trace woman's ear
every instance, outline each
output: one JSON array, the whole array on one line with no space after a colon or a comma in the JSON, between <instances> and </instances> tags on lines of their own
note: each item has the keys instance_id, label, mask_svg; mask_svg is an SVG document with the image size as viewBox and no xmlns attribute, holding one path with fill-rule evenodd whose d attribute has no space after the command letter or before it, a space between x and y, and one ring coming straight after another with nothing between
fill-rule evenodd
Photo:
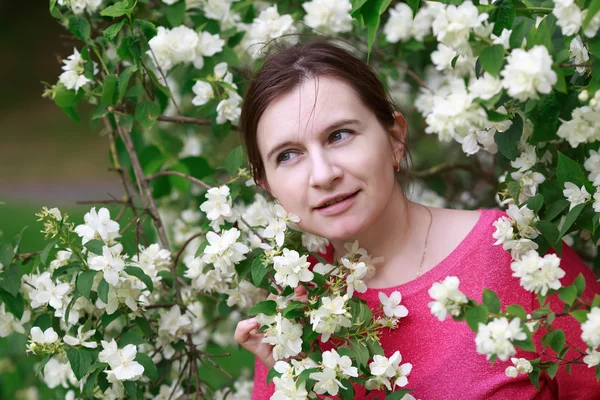
<instances>
[{"instance_id":1,"label":"woman's ear","mask_svg":"<svg viewBox=\"0 0 600 400\"><path fill-rule=\"evenodd\" d=\"M399 111L394 111L393 116L395 121L393 126L389 129L390 133L390 140L394 154L395 158L398 160L402 160L405 151L405 147L407 131L407 126L406 121L403 115Z\"/></svg>"}]
</instances>

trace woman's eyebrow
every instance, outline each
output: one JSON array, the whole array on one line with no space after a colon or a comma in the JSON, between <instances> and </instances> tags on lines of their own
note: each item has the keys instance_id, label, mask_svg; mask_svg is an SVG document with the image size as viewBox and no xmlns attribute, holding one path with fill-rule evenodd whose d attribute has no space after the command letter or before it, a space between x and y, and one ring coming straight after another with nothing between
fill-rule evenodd
<instances>
[{"instance_id":1,"label":"woman's eyebrow","mask_svg":"<svg viewBox=\"0 0 600 400\"><path fill-rule=\"evenodd\" d=\"M342 119L331 124L324 129L322 133L329 132L344 126L352 124L359 124L359 121L356 119ZM281 143L280 143L274 147L268 152L267 157L267 161L276 153L281 149L286 147L297 143L293 141L287 140Z\"/></svg>"}]
</instances>

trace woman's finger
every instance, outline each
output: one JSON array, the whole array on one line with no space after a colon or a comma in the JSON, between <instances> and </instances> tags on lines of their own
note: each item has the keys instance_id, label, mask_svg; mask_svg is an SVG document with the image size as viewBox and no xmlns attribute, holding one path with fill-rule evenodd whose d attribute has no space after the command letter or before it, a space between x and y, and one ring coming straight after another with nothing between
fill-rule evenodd
<instances>
[{"instance_id":1,"label":"woman's finger","mask_svg":"<svg viewBox=\"0 0 600 400\"><path fill-rule=\"evenodd\" d=\"M259 327L259 324L255 317L250 319L243 320L238 323L234 334L235 341L244 347L246 347L245 344L250 340L251 336L251 332Z\"/></svg>"}]
</instances>

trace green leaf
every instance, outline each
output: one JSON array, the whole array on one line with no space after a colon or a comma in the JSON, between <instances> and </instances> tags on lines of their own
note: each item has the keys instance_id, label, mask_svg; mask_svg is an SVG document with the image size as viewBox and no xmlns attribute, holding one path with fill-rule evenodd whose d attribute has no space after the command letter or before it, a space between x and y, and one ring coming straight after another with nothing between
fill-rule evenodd
<instances>
[{"instance_id":1,"label":"green leaf","mask_svg":"<svg viewBox=\"0 0 600 400\"><path fill-rule=\"evenodd\" d=\"M531 383L535 386L538 391L540 390L539 385L539 379L541 374L541 370L539 367L535 366L533 367L533 371L529 373L529 376Z\"/></svg>"},{"instance_id":2,"label":"green leaf","mask_svg":"<svg viewBox=\"0 0 600 400\"><path fill-rule=\"evenodd\" d=\"M519 305L515 304L514 305L510 305L506 306L506 312L510 314L511 316L518 317L521 321L525 321L527 318L527 313L523 307Z\"/></svg>"},{"instance_id":3,"label":"green leaf","mask_svg":"<svg viewBox=\"0 0 600 400\"><path fill-rule=\"evenodd\" d=\"M268 268L264 265L263 266L262 257L256 257L252 260L251 273L252 281L256 287L260 287L261 284L268 272Z\"/></svg>"},{"instance_id":4,"label":"green leaf","mask_svg":"<svg viewBox=\"0 0 600 400\"><path fill-rule=\"evenodd\" d=\"M102 255L103 253L103 247L106 246L104 242L100 240L95 239L89 241L85 243L84 247L85 247L91 252L97 255Z\"/></svg>"},{"instance_id":5,"label":"green leaf","mask_svg":"<svg viewBox=\"0 0 600 400\"><path fill-rule=\"evenodd\" d=\"M488 311L485 305L476 305L478 306L473 306L466 309L465 314L468 326L476 333L478 333L479 323L487 324L488 320Z\"/></svg>"},{"instance_id":6,"label":"green leaf","mask_svg":"<svg viewBox=\"0 0 600 400\"><path fill-rule=\"evenodd\" d=\"M585 30L593 18L600 10L600 0L591 0L587 9L587 14L582 24L582 30Z\"/></svg>"},{"instance_id":7,"label":"green leaf","mask_svg":"<svg viewBox=\"0 0 600 400\"><path fill-rule=\"evenodd\" d=\"M384 351L380 343L376 340L367 340L366 342L368 350L371 355L384 355Z\"/></svg>"},{"instance_id":8,"label":"green leaf","mask_svg":"<svg viewBox=\"0 0 600 400\"><path fill-rule=\"evenodd\" d=\"M71 32L78 39L85 42L89 39L91 30L90 24L86 18L82 16L77 16L73 15L68 18L68 27Z\"/></svg>"},{"instance_id":9,"label":"green leaf","mask_svg":"<svg viewBox=\"0 0 600 400\"><path fill-rule=\"evenodd\" d=\"M489 311L490 312L496 314L500 312L501 306L500 300L496 294L492 291L486 288L484 288L483 295L483 302Z\"/></svg>"},{"instance_id":10,"label":"green leaf","mask_svg":"<svg viewBox=\"0 0 600 400\"><path fill-rule=\"evenodd\" d=\"M348 379L344 379L340 382L342 382L343 387L340 387L339 391L342 396L341 398L346 399L353 399L355 398L355 394L354 389L352 385Z\"/></svg>"},{"instance_id":11,"label":"green leaf","mask_svg":"<svg viewBox=\"0 0 600 400\"><path fill-rule=\"evenodd\" d=\"M154 362L151 357L144 353L138 351L136 355L135 360L139 363L144 367L144 374L154 383L156 383L158 379L158 371L156 366Z\"/></svg>"},{"instance_id":12,"label":"green leaf","mask_svg":"<svg viewBox=\"0 0 600 400\"><path fill-rule=\"evenodd\" d=\"M567 233L569 229L575 222L581 213L583 209L585 206L585 204L579 204L569 211L565 219L561 230L560 235L561 238Z\"/></svg>"},{"instance_id":13,"label":"green leaf","mask_svg":"<svg viewBox=\"0 0 600 400\"><path fill-rule=\"evenodd\" d=\"M82 89L77 92L75 90L67 89L63 84L59 82L56 86L56 90L54 98L55 103L61 108L65 108L70 107L76 104L80 101L84 93Z\"/></svg>"},{"instance_id":14,"label":"green leaf","mask_svg":"<svg viewBox=\"0 0 600 400\"><path fill-rule=\"evenodd\" d=\"M146 341L140 334L133 330L129 330L121 335L118 341L118 344L120 348L122 348L129 344L133 344L137 346L138 345L146 343Z\"/></svg>"},{"instance_id":15,"label":"green leaf","mask_svg":"<svg viewBox=\"0 0 600 400\"><path fill-rule=\"evenodd\" d=\"M573 285L576 287L577 291L577 296L580 297L584 292L586 284L584 276L580 273L576 278L574 281Z\"/></svg>"},{"instance_id":16,"label":"green leaf","mask_svg":"<svg viewBox=\"0 0 600 400\"><path fill-rule=\"evenodd\" d=\"M105 328L113 321L122 315L122 313L118 310L117 309L114 313L110 314L110 315L105 312L102 316L102 325L103 329L107 329Z\"/></svg>"},{"instance_id":17,"label":"green leaf","mask_svg":"<svg viewBox=\"0 0 600 400\"><path fill-rule=\"evenodd\" d=\"M529 141L532 144L549 141L555 138L558 127L558 119L561 109L561 103L554 92L540 98L534 111L531 116L534 123L533 128L533 133Z\"/></svg>"},{"instance_id":18,"label":"green leaf","mask_svg":"<svg viewBox=\"0 0 600 400\"><path fill-rule=\"evenodd\" d=\"M225 163L226 169L229 174L233 176L237 174L238 169L242 167L244 159L244 151L242 146L238 146L229 153L226 159Z\"/></svg>"},{"instance_id":19,"label":"green leaf","mask_svg":"<svg viewBox=\"0 0 600 400\"><path fill-rule=\"evenodd\" d=\"M135 120L139 122L143 127L147 128L151 128L154 124L160 114L160 107L154 102L147 101L141 103L136 106L135 115Z\"/></svg>"},{"instance_id":20,"label":"green leaf","mask_svg":"<svg viewBox=\"0 0 600 400\"><path fill-rule=\"evenodd\" d=\"M522 350L535 352L536 350L535 344L533 342L531 335L531 333L527 327L522 323L521 326L523 331L526 335L527 336L525 340L521 341L516 340L512 342L514 343L513 344Z\"/></svg>"},{"instance_id":21,"label":"green leaf","mask_svg":"<svg viewBox=\"0 0 600 400\"><path fill-rule=\"evenodd\" d=\"M121 16L130 14L134 7L129 7L129 0L123 0L112 5L102 10L100 13L101 16L106 16L115 18Z\"/></svg>"},{"instance_id":22,"label":"green leaf","mask_svg":"<svg viewBox=\"0 0 600 400\"><path fill-rule=\"evenodd\" d=\"M577 288L574 284L569 286L563 287L558 290L558 295L559 297L562 301L570 306L572 305L577 296Z\"/></svg>"},{"instance_id":23,"label":"green leaf","mask_svg":"<svg viewBox=\"0 0 600 400\"><path fill-rule=\"evenodd\" d=\"M350 346L352 350L356 355L356 359L359 371L362 367L367 365L369 358L369 353L368 348L361 343L355 338L352 338L348 341L350 342Z\"/></svg>"},{"instance_id":24,"label":"green leaf","mask_svg":"<svg viewBox=\"0 0 600 400\"><path fill-rule=\"evenodd\" d=\"M554 379L559 367L559 364L555 363L553 363L550 367L546 369L546 373L550 376L551 379Z\"/></svg>"},{"instance_id":25,"label":"green leaf","mask_svg":"<svg viewBox=\"0 0 600 400\"><path fill-rule=\"evenodd\" d=\"M91 289L93 285L95 275L99 272L91 269L90 271L84 271L78 275L76 287L80 294L85 298L89 300L90 296Z\"/></svg>"},{"instance_id":26,"label":"green leaf","mask_svg":"<svg viewBox=\"0 0 600 400\"><path fill-rule=\"evenodd\" d=\"M125 19L122 20L110 26L104 30L103 35L107 40L114 43L115 39L121 30L124 25L125 21Z\"/></svg>"},{"instance_id":27,"label":"green leaf","mask_svg":"<svg viewBox=\"0 0 600 400\"><path fill-rule=\"evenodd\" d=\"M492 45L494 46L487 47L483 50L479 57L479 61L483 69L495 77L498 77L500 71L501 71L504 61L504 49L503 45Z\"/></svg>"},{"instance_id":28,"label":"green leaf","mask_svg":"<svg viewBox=\"0 0 600 400\"><path fill-rule=\"evenodd\" d=\"M74 121L78 123L80 122L80 117L76 107L74 106L70 106L72 107L63 107L62 109L65 114Z\"/></svg>"},{"instance_id":29,"label":"green leaf","mask_svg":"<svg viewBox=\"0 0 600 400\"><path fill-rule=\"evenodd\" d=\"M558 67L553 67L553 69L556 73L557 77L557 80L553 87L557 91L561 93L567 93L567 85L566 81L565 72L562 68Z\"/></svg>"},{"instance_id":30,"label":"green leaf","mask_svg":"<svg viewBox=\"0 0 600 400\"><path fill-rule=\"evenodd\" d=\"M537 194L529 199L523 204L528 206L528 208L536 213L540 211L544 204L544 198L542 194Z\"/></svg>"},{"instance_id":31,"label":"green leaf","mask_svg":"<svg viewBox=\"0 0 600 400\"><path fill-rule=\"evenodd\" d=\"M277 305L275 301L271 300L266 300L258 303L249 310L248 313L249 316L255 316L259 314L263 314L267 316L271 316L277 314Z\"/></svg>"},{"instance_id":32,"label":"green leaf","mask_svg":"<svg viewBox=\"0 0 600 400\"><path fill-rule=\"evenodd\" d=\"M127 90L129 83L130 79L137 70L137 66L131 65L124 70L119 76L118 91L118 100L121 100L124 96Z\"/></svg>"},{"instance_id":33,"label":"green leaf","mask_svg":"<svg viewBox=\"0 0 600 400\"><path fill-rule=\"evenodd\" d=\"M145 40L149 41L150 40L155 36L157 35L157 29L155 25L151 22L146 20L144 20L139 19L135 21L139 24L140 29L142 32L144 36Z\"/></svg>"},{"instance_id":34,"label":"green leaf","mask_svg":"<svg viewBox=\"0 0 600 400\"><path fill-rule=\"evenodd\" d=\"M561 190L564 189L564 184L567 182L571 182L579 187L584 186L587 180L581 168L580 164L558 151L558 156L556 172L557 176L558 185ZM592 190L588 190L589 193Z\"/></svg>"},{"instance_id":35,"label":"green leaf","mask_svg":"<svg viewBox=\"0 0 600 400\"><path fill-rule=\"evenodd\" d=\"M370 54L380 22L380 18L391 2L391 0L371 0L364 3L360 10L361 16L362 14L367 31L368 54Z\"/></svg>"},{"instance_id":36,"label":"green leaf","mask_svg":"<svg viewBox=\"0 0 600 400\"><path fill-rule=\"evenodd\" d=\"M596 56L596 57L600 57L600 36L595 37L595 38L588 40L587 45L588 43L588 47L592 54ZM598 77L595 78L598 79Z\"/></svg>"},{"instance_id":37,"label":"green leaf","mask_svg":"<svg viewBox=\"0 0 600 400\"><path fill-rule=\"evenodd\" d=\"M185 8L185 1L181 1L165 7L165 13L167 20L172 27L178 26L182 24L185 14L186 9Z\"/></svg>"},{"instance_id":38,"label":"green leaf","mask_svg":"<svg viewBox=\"0 0 600 400\"><path fill-rule=\"evenodd\" d=\"M509 129L504 132L496 132L494 136L495 142L498 146L499 151L508 159L513 162L516 159L518 151L518 143L521 137L523 130L523 122L519 114L515 114L512 124Z\"/></svg>"},{"instance_id":39,"label":"green leaf","mask_svg":"<svg viewBox=\"0 0 600 400\"><path fill-rule=\"evenodd\" d=\"M136 277L142 281L146 286L149 291L152 292L154 288L153 285L152 279L140 268L135 266L129 266L124 269L124 270L128 275Z\"/></svg>"},{"instance_id":40,"label":"green leaf","mask_svg":"<svg viewBox=\"0 0 600 400\"><path fill-rule=\"evenodd\" d=\"M89 369L93 362L95 357L95 353L85 348L77 348L68 346L66 349L66 354L71 366L71 368L77 379L80 380L87 374Z\"/></svg>"},{"instance_id":41,"label":"green leaf","mask_svg":"<svg viewBox=\"0 0 600 400\"><path fill-rule=\"evenodd\" d=\"M0 302L5 303L6 311L12 313L18 321L22 318L24 311L24 301L21 295L14 296L4 290L0 289Z\"/></svg>"},{"instance_id":42,"label":"green leaf","mask_svg":"<svg viewBox=\"0 0 600 400\"><path fill-rule=\"evenodd\" d=\"M134 381L123 381L123 385L128 396L126 397L129 399L136 400L138 397L138 387L136 382Z\"/></svg>"},{"instance_id":43,"label":"green leaf","mask_svg":"<svg viewBox=\"0 0 600 400\"><path fill-rule=\"evenodd\" d=\"M157 275L161 278L161 282L165 284L166 286L171 287L173 286L173 276L170 271L166 270L161 270L163 271L159 271Z\"/></svg>"},{"instance_id":44,"label":"green leaf","mask_svg":"<svg viewBox=\"0 0 600 400\"><path fill-rule=\"evenodd\" d=\"M560 234L558 228L554 223L545 220L541 220L537 222L536 227L542 234L544 238L548 241L553 248L559 252L561 245L560 238Z\"/></svg>"},{"instance_id":45,"label":"green leaf","mask_svg":"<svg viewBox=\"0 0 600 400\"><path fill-rule=\"evenodd\" d=\"M267 385L271 384L272 381L274 377L279 377L282 375L273 368L271 368L268 373L266 381Z\"/></svg>"},{"instance_id":46,"label":"green leaf","mask_svg":"<svg viewBox=\"0 0 600 400\"><path fill-rule=\"evenodd\" d=\"M403 398L404 398L405 395L411 392L411 390L409 389L400 389L402 390L397 390L390 393L385 397L385 400L399 400Z\"/></svg>"},{"instance_id":47,"label":"green leaf","mask_svg":"<svg viewBox=\"0 0 600 400\"><path fill-rule=\"evenodd\" d=\"M21 285L21 272L19 266L16 264L12 264L3 271L0 275L0 289L2 289L9 293L14 297L18 295Z\"/></svg>"},{"instance_id":48,"label":"green leaf","mask_svg":"<svg viewBox=\"0 0 600 400\"><path fill-rule=\"evenodd\" d=\"M490 14L490 22L494 22L493 32L496 36L500 36L500 35L504 29L510 30L512 28L516 15L515 7L512 0L501 0L494 3L495 7Z\"/></svg>"},{"instance_id":49,"label":"green leaf","mask_svg":"<svg viewBox=\"0 0 600 400\"><path fill-rule=\"evenodd\" d=\"M97 291L99 299L106 304L108 303L109 285L104 278L100 281L100 282L97 288Z\"/></svg>"},{"instance_id":50,"label":"green leaf","mask_svg":"<svg viewBox=\"0 0 600 400\"><path fill-rule=\"evenodd\" d=\"M545 335L545 340L548 346L558 354L561 352L564 347L565 341L565 333L561 329L557 329Z\"/></svg>"},{"instance_id":51,"label":"green leaf","mask_svg":"<svg viewBox=\"0 0 600 400\"><path fill-rule=\"evenodd\" d=\"M536 45L541 45L545 46L548 50L551 55L554 51L554 47L552 43L552 33L554 30L556 19L551 13L548 16L544 18L537 28L532 27L527 38L527 49L531 49Z\"/></svg>"},{"instance_id":52,"label":"green leaf","mask_svg":"<svg viewBox=\"0 0 600 400\"><path fill-rule=\"evenodd\" d=\"M0 244L0 261L4 266L9 265L14 257L15 249L14 251L14 246L12 246L8 244Z\"/></svg>"},{"instance_id":53,"label":"green leaf","mask_svg":"<svg viewBox=\"0 0 600 400\"><path fill-rule=\"evenodd\" d=\"M118 81L118 77L114 75L107 75L104 79L103 90L101 100L101 104L106 107L115 104L115 96L117 89Z\"/></svg>"},{"instance_id":54,"label":"green leaf","mask_svg":"<svg viewBox=\"0 0 600 400\"><path fill-rule=\"evenodd\" d=\"M545 220L551 221L557 217L559 215L560 215L565 208L569 207L570 203L565 199L560 199L551 204L543 217L544 217Z\"/></svg>"},{"instance_id":55,"label":"green leaf","mask_svg":"<svg viewBox=\"0 0 600 400\"><path fill-rule=\"evenodd\" d=\"M532 23L532 21L528 19L523 19L517 23L512 31L509 40L509 44L511 49L520 48L526 35L529 31Z\"/></svg>"}]
</instances>

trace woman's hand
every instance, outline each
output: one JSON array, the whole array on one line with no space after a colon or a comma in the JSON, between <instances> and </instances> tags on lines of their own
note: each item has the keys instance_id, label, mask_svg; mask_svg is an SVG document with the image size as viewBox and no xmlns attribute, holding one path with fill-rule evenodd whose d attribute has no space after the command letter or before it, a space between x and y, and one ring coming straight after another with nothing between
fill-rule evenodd
<instances>
[{"instance_id":1,"label":"woman's hand","mask_svg":"<svg viewBox=\"0 0 600 400\"><path fill-rule=\"evenodd\" d=\"M254 318L244 320L240 321L237 325L234 335L236 342L252 353L264 364L267 369L271 369L275 365L275 361L272 355L273 346L267 343L263 343L262 340L264 337L263 333L259 332L260 323ZM295 301L307 302L308 293L307 289L300 285L295 288ZM271 293L266 300L275 300L276 296Z\"/></svg>"}]
</instances>

